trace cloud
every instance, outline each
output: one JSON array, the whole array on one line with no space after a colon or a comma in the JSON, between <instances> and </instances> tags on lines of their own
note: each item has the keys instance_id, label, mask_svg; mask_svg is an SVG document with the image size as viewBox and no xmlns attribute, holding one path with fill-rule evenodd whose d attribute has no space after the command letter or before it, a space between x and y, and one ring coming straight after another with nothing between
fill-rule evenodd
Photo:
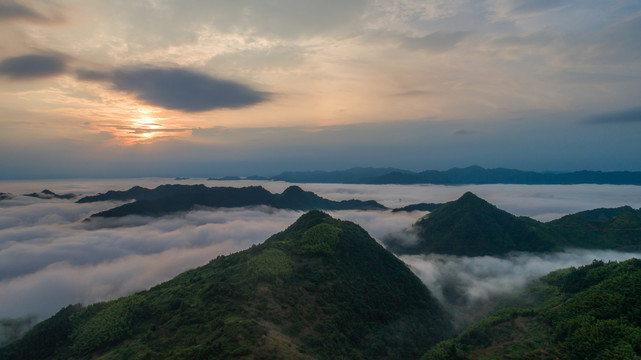
<instances>
[{"instance_id":1,"label":"cloud","mask_svg":"<svg viewBox=\"0 0 641 360\"><path fill-rule=\"evenodd\" d=\"M561 7L565 4L562 0L518 0L513 2L513 7L510 13L517 14L531 14L538 13Z\"/></svg>"},{"instance_id":2,"label":"cloud","mask_svg":"<svg viewBox=\"0 0 641 360\"><path fill-rule=\"evenodd\" d=\"M588 124L613 124L626 123L641 122L641 107L637 107L628 109L599 114L586 118L581 122Z\"/></svg>"},{"instance_id":3,"label":"cloud","mask_svg":"<svg viewBox=\"0 0 641 360\"><path fill-rule=\"evenodd\" d=\"M0 73L16 80L29 80L54 76L65 73L67 67L66 58L60 55L48 55L31 54L8 58L0 62Z\"/></svg>"},{"instance_id":4,"label":"cloud","mask_svg":"<svg viewBox=\"0 0 641 360\"><path fill-rule=\"evenodd\" d=\"M168 109L181 110L187 112L199 112L222 108L238 108L245 107L266 101L268 97L267 93L254 90L247 86L231 81L218 79L205 74L177 68L156 68L136 67L138 68L121 69L114 71L110 80L116 89L133 94L140 100L148 104L162 107Z\"/></svg>"},{"instance_id":5,"label":"cloud","mask_svg":"<svg viewBox=\"0 0 641 360\"><path fill-rule=\"evenodd\" d=\"M44 23L58 21L59 19L47 17L32 7L20 3L12 0L0 0L0 21L8 21L21 20L39 23Z\"/></svg>"},{"instance_id":6,"label":"cloud","mask_svg":"<svg viewBox=\"0 0 641 360\"><path fill-rule=\"evenodd\" d=\"M553 270L574 266L575 267L591 263L595 259L606 261L620 261L641 256L641 254L599 250L569 250L564 252L545 254L515 253L502 257L485 256L481 257L461 257L445 255L416 255L400 257L428 287L437 298L454 316L460 328L464 327L481 317L501 300L508 296L516 294L537 279Z\"/></svg>"},{"instance_id":7,"label":"cloud","mask_svg":"<svg viewBox=\"0 0 641 360\"><path fill-rule=\"evenodd\" d=\"M442 53L451 50L455 46L469 34L468 32L436 32L420 37L408 37L403 39L402 44L405 48L412 50L423 50L434 53Z\"/></svg>"}]
</instances>

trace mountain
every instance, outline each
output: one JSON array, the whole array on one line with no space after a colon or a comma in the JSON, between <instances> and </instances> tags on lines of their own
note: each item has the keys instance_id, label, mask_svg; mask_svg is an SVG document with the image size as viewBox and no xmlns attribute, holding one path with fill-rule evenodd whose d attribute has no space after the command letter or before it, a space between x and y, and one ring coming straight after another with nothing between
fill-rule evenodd
<instances>
[{"instance_id":1,"label":"mountain","mask_svg":"<svg viewBox=\"0 0 641 360\"><path fill-rule=\"evenodd\" d=\"M335 201L325 199L311 192L305 191L297 186L290 186L282 194L274 194L259 186L253 186L240 188L228 187L207 187L203 185L161 185L154 189L148 189L136 186L126 191L108 191L107 193L84 197L78 203L112 200L136 200L135 202L126 204L92 215L92 217L116 217L130 215L160 216L174 212L191 210L197 206L220 208L226 208L263 205L281 209L304 210L318 209L327 210L346 210L350 209L371 210L385 210L386 207L374 201L349 200Z\"/></svg>"},{"instance_id":2,"label":"mountain","mask_svg":"<svg viewBox=\"0 0 641 360\"><path fill-rule=\"evenodd\" d=\"M391 211L394 212L402 212L402 211L406 212L419 211L433 211L435 210L443 204L437 203L417 203L415 204L411 204L400 208L396 208Z\"/></svg>"},{"instance_id":3,"label":"mountain","mask_svg":"<svg viewBox=\"0 0 641 360\"><path fill-rule=\"evenodd\" d=\"M13 195L9 193L6 193L0 192L0 200L3 200L13 198Z\"/></svg>"},{"instance_id":4,"label":"mountain","mask_svg":"<svg viewBox=\"0 0 641 360\"><path fill-rule=\"evenodd\" d=\"M432 345L452 334L451 325L444 311L419 279L398 259L382 247L356 224L334 219L320 211L312 211L302 216L286 230L274 235L261 244L228 256L220 256L206 265L186 272L165 283L127 297L88 306L70 305L36 326L19 340L0 349L0 359L340 359L416 359Z\"/></svg>"},{"instance_id":5,"label":"mountain","mask_svg":"<svg viewBox=\"0 0 641 360\"><path fill-rule=\"evenodd\" d=\"M555 248L554 240L547 232L544 225L531 219L520 218L499 209L468 191L457 200L444 204L415 223L411 232L417 236L417 241L410 242L405 238L411 236L388 236L383 240L390 251L400 254L436 253L469 256L499 255L513 251L545 251Z\"/></svg>"},{"instance_id":6,"label":"mountain","mask_svg":"<svg viewBox=\"0 0 641 360\"><path fill-rule=\"evenodd\" d=\"M641 260L633 259L619 263L604 263L598 260L587 266L556 271L544 277L536 284L505 305L502 310L472 326L454 339L443 342L432 348L422 359L427 360L491 359L639 359L641 355Z\"/></svg>"},{"instance_id":7,"label":"mountain","mask_svg":"<svg viewBox=\"0 0 641 360\"><path fill-rule=\"evenodd\" d=\"M67 199L67 200L76 198L77 196L78 195L72 193L62 194L57 194L47 189L45 189L38 193L33 192L35 193L24 194L24 196L33 197L43 199Z\"/></svg>"},{"instance_id":8,"label":"mountain","mask_svg":"<svg viewBox=\"0 0 641 360\"><path fill-rule=\"evenodd\" d=\"M514 251L541 252L574 248L615 249L625 251L638 251L641 247L641 210L636 210L628 206L612 209L597 209L569 215L547 223L542 223L527 217L518 217L499 209L468 191L457 200L442 205L416 222L413 226L400 234L387 235L383 240L388 249L398 254L423 254L434 253L467 256L501 255Z\"/></svg>"},{"instance_id":9,"label":"mountain","mask_svg":"<svg viewBox=\"0 0 641 360\"><path fill-rule=\"evenodd\" d=\"M403 170L391 168L354 167L346 170L334 171L313 171L291 172L284 172L278 175L271 177L270 180L291 182L298 183L364 183L365 179L381 176L393 172L405 173L409 174L412 172Z\"/></svg>"},{"instance_id":10,"label":"mountain","mask_svg":"<svg viewBox=\"0 0 641 360\"><path fill-rule=\"evenodd\" d=\"M607 249L617 249L631 251L641 251L641 210L636 210L628 206L608 209L604 208L586 211L566 216L548 223L563 239L568 247L583 247Z\"/></svg>"},{"instance_id":11,"label":"mountain","mask_svg":"<svg viewBox=\"0 0 641 360\"><path fill-rule=\"evenodd\" d=\"M537 172L501 168L491 169L486 169L479 166L472 166L464 168L453 168L445 171L429 170L421 172L415 172L391 168L355 168L339 171L332 171L284 172L269 179L272 180L299 183L340 183L363 184L430 184L453 185L476 184L580 184L587 183L594 184L641 185L641 172L618 171L612 172L590 171L582 171L563 173Z\"/></svg>"}]
</instances>

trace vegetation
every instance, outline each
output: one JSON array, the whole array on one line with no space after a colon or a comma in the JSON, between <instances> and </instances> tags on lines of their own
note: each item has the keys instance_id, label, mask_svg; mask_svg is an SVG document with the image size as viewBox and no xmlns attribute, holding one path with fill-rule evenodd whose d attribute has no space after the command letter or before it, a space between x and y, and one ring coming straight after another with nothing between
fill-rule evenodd
<instances>
[{"instance_id":1,"label":"vegetation","mask_svg":"<svg viewBox=\"0 0 641 360\"><path fill-rule=\"evenodd\" d=\"M641 250L641 211L626 206L614 209L599 209L577 213L546 223L542 223L530 218L515 216L504 211L468 192L456 201L446 203L418 221L407 231L416 235L418 242L408 242L401 236L396 235L387 237L384 241L391 251L401 254L420 254L435 253L470 256L500 255L515 251L541 252L560 250L567 248L589 248L635 250Z\"/></svg>"},{"instance_id":2,"label":"vegetation","mask_svg":"<svg viewBox=\"0 0 641 360\"><path fill-rule=\"evenodd\" d=\"M641 355L641 260L633 259L619 263L605 263L595 260L592 264L578 268L556 271L542 278L540 282L508 303L504 309L474 325L456 338L438 344L423 356L423 360L473 359L639 359Z\"/></svg>"},{"instance_id":3,"label":"vegetation","mask_svg":"<svg viewBox=\"0 0 641 360\"><path fill-rule=\"evenodd\" d=\"M286 230L247 250L227 256L221 256L202 267L188 271L165 283L127 297L86 307L70 306L36 326L20 340L0 349L0 359L336 359L416 359L433 344L452 334L450 324L444 312L425 286L402 262L378 245L363 229L352 223L336 220L321 212L313 211L304 215Z\"/></svg>"}]
</instances>

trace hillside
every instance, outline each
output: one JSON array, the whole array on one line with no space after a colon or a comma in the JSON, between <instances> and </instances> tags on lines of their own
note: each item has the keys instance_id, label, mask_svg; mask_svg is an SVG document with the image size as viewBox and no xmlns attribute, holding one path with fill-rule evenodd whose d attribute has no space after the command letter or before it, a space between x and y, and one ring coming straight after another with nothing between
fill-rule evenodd
<instances>
[{"instance_id":1,"label":"hillside","mask_svg":"<svg viewBox=\"0 0 641 360\"><path fill-rule=\"evenodd\" d=\"M321 359L416 359L433 344L451 334L451 325L445 313L429 291L405 264L384 249L361 228L353 223L336 220L317 210L304 215L286 230L247 250L227 256L221 256L202 267L188 271L165 283L127 297L83 307L79 305L70 306L36 326L20 340L0 350L0 358L7 359Z\"/></svg>"},{"instance_id":2,"label":"hillside","mask_svg":"<svg viewBox=\"0 0 641 360\"><path fill-rule=\"evenodd\" d=\"M81 203L112 200L126 201L131 200L137 201L129 203L92 215L92 217L117 217L131 215L159 216L175 212L189 211L198 206L216 208L227 208L264 205L280 209L303 210L349 210L353 209L366 210L384 210L386 207L374 201L349 200L335 201L325 199L311 192L302 190L299 186L290 186L280 194L274 194L259 186L252 186L240 188L230 187L207 187L203 185L162 185L152 189L148 189L137 186L125 191L108 191L107 193L84 197L76 202Z\"/></svg>"},{"instance_id":3,"label":"hillside","mask_svg":"<svg viewBox=\"0 0 641 360\"><path fill-rule=\"evenodd\" d=\"M417 236L417 241L409 242L402 236L388 236L383 240L388 248L395 253L406 254L436 253L469 256L498 255L507 253L511 251L545 251L555 248L554 239L548 234L544 225L531 219L520 218L499 209L468 191L457 200L444 204L415 223L411 231Z\"/></svg>"},{"instance_id":4,"label":"hillside","mask_svg":"<svg viewBox=\"0 0 641 360\"><path fill-rule=\"evenodd\" d=\"M591 265L556 271L542 278L540 282L506 304L506 308L474 325L454 339L443 342L432 348L422 359L427 360L498 359L638 359L641 355L641 260L634 259L619 263L605 263L595 260Z\"/></svg>"},{"instance_id":5,"label":"hillside","mask_svg":"<svg viewBox=\"0 0 641 360\"><path fill-rule=\"evenodd\" d=\"M500 209L471 193L467 192L457 200L444 204L419 220L402 234L393 234L382 239L388 249L398 254L423 254L434 253L467 256L501 255L514 251L542 252L572 248L616 249L628 251L641 249L641 210L636 210L628 206L614 209L597 209L569 215L547 223L542 223L527 217L518 217Z\"/></svg>"}]
</instances>

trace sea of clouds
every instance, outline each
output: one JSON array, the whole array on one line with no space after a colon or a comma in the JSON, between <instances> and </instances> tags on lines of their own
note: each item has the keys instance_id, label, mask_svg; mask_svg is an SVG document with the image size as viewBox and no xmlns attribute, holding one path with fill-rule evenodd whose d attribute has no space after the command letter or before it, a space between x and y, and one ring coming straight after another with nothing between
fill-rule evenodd
<instances>
[{"instance_id":1,"label":"sea of clouds","mask_svg":"<svg viewBox=\"0 0 641 360\"><path fill-rule=\"evenodd\" d=\"M0 335L9 332L2 324L24 324L46 318L68 304L85 304L112 299L144 289L170 279L181 272L204 264L219 255L239 251L261 242L294 222L303 212L260 207L218 210L206 209L157 218L133 216L84 222L91 214L117 206L118 202L78 204L71 200L45 200L19 195L49 189L59 194L71 192L84 196L110 190L125 190L135 185L150 187L170 183L192 184L203 183L209 186L237 186L260 185L273 192L281 192L290 184L279 182L184 180L146 178L130 179L0 182L0 192L14 194L13 198L0 201ZM510 213L547 221L571 213L596 208L628 205L641 208L641 187L601 185L487 185L467 186L298 184L304 189L333 200L357 199L378 201L389 207L398 207L419 202L444 202L454 200L469 190ZM641 255L602 251L579 250L547 255L514 254L504 257L405 256L401 257L445 305L465 316L465 311L496 297L522 289L530 281L555 269L586 264L594 259L621 260ZM362 211L333 211L331 216L358 223L377 239L408 227L425 213L420 212ZM459 295L454 301L444 289L453 289Z\"/></svg>"}]
</instances>

